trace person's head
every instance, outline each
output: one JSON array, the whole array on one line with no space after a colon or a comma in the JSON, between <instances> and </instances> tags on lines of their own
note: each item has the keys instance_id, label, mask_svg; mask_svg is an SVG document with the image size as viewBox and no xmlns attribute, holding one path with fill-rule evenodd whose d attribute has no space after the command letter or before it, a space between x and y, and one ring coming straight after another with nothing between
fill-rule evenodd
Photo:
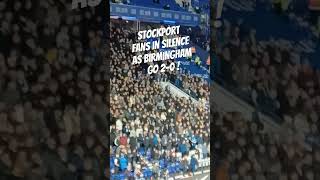
<instances>
[{"instance_id":1,"label":"person's head","mask_svg":"<svg viewBox=\"0 0 320 180\"><path fill-rule=\"evenodd\" d=\"M288 156L291 160L295 155L295 150L293 146L288 146L288 148L286 150Z\"/></svg>"},{"instance_id":2,"label":"person's head","mask_svg":"<svg viewBox=\"0 0 320 180\"><path fill-rule=\"evenodd\" d=\"M94 96L94 100L97 104L101 104L102 102L102 98L99 94L95 94Z\"/></svg>"},{"instance_id":3,"label":"person's head","mask_svg":"<svg viewBox=\"0 0 320 180\"><path fill-rule=\"evenodd\" d=\"M6 5L7 4L3 1L1 1L0 4L0 11L1 13L4 9L5 11Z\"/></svg>"},{"instance_id":4,"label":"person's head","mask_svg":"<svg viewBox=\"0 0 320 180\"><path fill-rule=\"evenodd\" d=\"M279 180L288 180L288 175L285 173L283 173L279 175Z\"/></svg>"},{"instance_id":5,"label":"person's head","mask_svg":"<svg viewBox=\"0 0 320 180\"><path fill-rule=\"evenodd\" d=\"M241 51L242 53L246 53L248 51L247 44L244 42L242 42L241 45Z\"/></svg>"},{"instance_id":6,"label":"person's head","mask_svg":"<svg viewBox=\"0 0 320 180\"><path fill-rule=\"evenodd\" d=\"M255 158L255 149L253 148L249 148L248 151L248 156L249 160L253 161Z\"/></svg>"},{"instance_id":7,"label":"person's head","mask_svg":"<svg viewBox=\"0 0 320 180\"><path fill-rule=\"evenodd\" d=\"M91 170L93 165L92 164L92 159L89 157L85 157L84 162L84 170L89 171Z\"/></svg>"},{"instance_id":8,"label":"person's head","mask_svg":"<svg viewBox=\"0 0 320 180\"><path fill-rule=\"evenodd\" d=\"M241 148L237 149L235 153L236 153L236 156L237 160L241 160L243 156L243 153L241 149L239 149Z\"/></svg>"},{"instance_id":9,"label":"person's head","mask_svg":"<svg viewBox=\"0 0 320 180\"><path fill-rule=\"evenodd\" d=\"M12 28L13 32L15 33L19 33L20 29L19 25L18 24L14 24Z\"/></svg>"},{"instance_id":10,"label":"person's head","mask_svg":"<svg viewBox=\"0 0 320 180\"><path fill-rule=\"evenodd\" d=\"M255 123L251 123L250 128L250 129L252 133L256 133L258 128L257 124Z\"/></svg>"},{"instance_id":11,"label":"person's head","mask_svg":"<svg viewBox=\"0 0 320 180\"><path fill-rule=\"evenodd\" d=\"M69 88L68 88L67 92L69 96L73 97L74 95L75 97L75 90L71 87Z\"/></svg>"},{"instance_id":12,"label":"person's head","mask_svg":"<svg viewBox=\"0 0 320 180\"><path fill-rule=\"evenodd\" d=\"M47 139L47 146L50 148L48 149L55 150L56 146L56 142L54 138L51 137Z\"/></svg>"},{"instance_id":13,"label":"person's head","mask_svg":"<svg viewBox=\"0 0 320 180\"><path fill-rule=\"evenodd\" d=\"M291 172L290 175L290 180L298 180L299 178L298 174L296 173L298 172L293 171L295 172Z\"/></svg>"},{"instance_id":14,"label":"person's head","mask_svg":"<svg viewBox=\"0 0 320 180\"><path fill-rule=\"evenodd\" d=\"M70 138L67 134L66 132L62 131L58 134L60 140L60 144L65 145L66 145L70 142Z\"/></svg>"},{"instance_id":15,"label":"person's head","mask_svg":"<svg viewBox=\"0 0 320 180\"><path fill-rule=\"evenodd\" d=\"M42 159L39 153L40 152L33 152L31 156L31 158L32 162L38 165L41 165L42 163Z\"/></svg>"},{"instance_id":16,"label":"person's head","mask_svg":"<svg viewBox=\"0 0 320 180\"><path fill-rule=\"evenodd\" d=\"M17 143L16 139L11 139L9 143L9 147L10 151L15 152L17 152L18 148L17 150L18 146L18 141Z\"/></svg>"},{"instance_id":17,"label":"person's head","mask_svg":"<svg viewBox=\"0 0 320 180\"><path fill-rule=\"evenodd\" d=\"M314 174L312 170L308 169L308 171L307 169L304 175L304 176L306 179L307 180L314 180L315 176L314 178Z\"/></svg>"},{"instance_id":18,"label":"person's head","mask_svg":"<svg viewBox=\"0 0 320 180\"><path fill-rule=\"evenodd\" d=\"M14 10L15 12L19 12L21 10L22 4L20 1L16 1L14 4Z\"/></svg>"},{"instance_id":19,"label":"person's head","mask_svg":"<svg viewBox=\"0 0 320 180\"><path fill-rule=\"evenodd\" d=\"M19 45L21 42L21 38L19 34L19 32L18 34L17 32L13 34L12 37L12 42L17 45Z\"/></svg>"},{"instance_id":20,"label":"person's head","mask_svg":"<svg viewBox=\"0 0 320 180\"><path fill-rule=\"evenodd\" d=\"M95 132L97 129L97 127L95 121L90 121L88 126L88 130L91 132Z\"/></svg>"},{"instance_id":21,"label":"person's head","mask_svg":"<svg viewBox=\"0 0 320 180\"><path fill-rule=\"evenodd\" d=\"M94 180L94 177L91 175L85 175L84 178L84 180Z\"/></svg>"},{"instance_id":22,"label":"person's head","mask_svg":"<svg viewBox=\"0 0 320 180\"><path fill-rule=\"evenodd\" d=\"M238 144L243 147L244 145L245 147L246 143L245 137L244 139L241 135L240 137L237 137Z\"/></svg>"},{"instance_id":23,"label":"person's head","mask_svg":"<svg viewBox=\"0 0 320 180\"><path fill-rule=\"evenodd\" d=\"M265 146L262 144L261 143L258 147L258 150L260 154L264 154L266 151Z\"/></svg>"},{"instance_id":24,"label":"person's head","mask_svg":"<svg viewBox=\"0 0 320 180\"><path fill-rule=\"evenodd\" d=\"M66 147L60 146L58 148L58 154L62 161L66 162L68 159L67 150L64 148Z\"/></svg>"},{"instance_id":25,"label":"person's head","mask_svg":"<svg viewBox=\"0 0 320 180\"><path fill-rule=\"evenodd\" d=\"M253 177L250 175L246 175L245 177L244 175L244 180L253 180Z\"/></svg>"},{"instance_id":26,"label":"person's head","mask_svg":"<svg viewBox=\"0 0 320 180\"><path fill-rule=\"evenodd\" d=\"M84 156L84 151L82 147L78 145L77 144L74 150L74 153L78 155L79 157L83 158Z\"/></svg>"},{"instance_id":27,"label":"person's head","mask_svg":"<svg viewBox=\"0 0 320 180\"><path fill-rule=\"evenodd\" d=\"M230 178L232 180L239 180L239 175L237 174L232 174Z\"/></svg>"},{"instance_id":28,"label":"person's head","mask_svg":"<svg viewBox=\"0 0 320 180\"><path fill-rule=\"evenodd\" d=\"M271 146L270 149L270 157L272 158L276 158L278 154L278 151L276 147L275 146Z\"/></svg>"},{"instance_id":29,"label":"person's head","mask_svg":"<svg viewBox=\"0 0 320 180\"><path fill-rule=\"evenodd\" d=\"M28 11L31 10L32 6L32 1L31 0L27 0L25 3L24 9Z\"/></svg>"},{"instance_id":30,"label":"person's head","mask_svg":"<svg viewBox=\"0 0 320 180\"><path fill-rule=\"evenodd\" d=\"M87 136L85 140L85 141L87 148L91 149L94 145L95 143L95 139L91 136Z\"/></svg>"}]
</instances>

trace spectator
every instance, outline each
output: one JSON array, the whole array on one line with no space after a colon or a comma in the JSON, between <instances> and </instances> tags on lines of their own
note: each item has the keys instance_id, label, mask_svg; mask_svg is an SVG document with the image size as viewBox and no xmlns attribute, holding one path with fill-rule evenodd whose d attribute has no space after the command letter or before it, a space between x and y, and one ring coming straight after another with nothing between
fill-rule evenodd
<instances>
[{"instance_id":1,"label":"spectator","mask_svg":"<svg viewBox=\"0 0 320 180\"><path fill-rule=\"evenodd\" d=\"M146 179L157 177L162 178L174 176L180 173L193 172L197 170L196 166L199 158L210 157L209 152L205 150L209 148L209 139L207 134L209 127L209 113L205 107L208 100L209 85L207 81L189 74L180 74L175 72L159 74L155 77L143 73L145 65L128 66L130 60L133 55L130 50L131 38L135 34L129 22L115 20L112 23L111 36L112 42L111 55L112 59L111 66L111 81L115 82L111 87L111 114L114 119L111 123L111 137L116 142L109 147L114 150L111 157L116 157L123 153L127 159L127 163L131 170L135 174L135 178L141 178L142 173ZM176 79L182 80L180 88L187 93L192 94L201 103L197 104L188 98L174 96L170 89L162 88L160 84L162 80L169 80L174 83ZM200 149L204 149L203 155L196 154L192 160L192 163L187 160ZM115 178L122 173L113 169L110 176ZM128 173L125 177L129 177ZM117 43L120 41L124 43Z\"/></svg>"},{"instance_id":2,"label":"spectator","mask_svg":"<svg viewBox=\"0 0 320 180\"><path fill-rule=\"evenodd\" d=\"M119 160L120 171L125 171L126 170L128 165L128 161L126 157L125 158L124 154L121 154L121 156Z\"/></svg>"},{"instance_id":3,"label":"spectator","mask_svg":"<svg viewBox=\"0 0 320 180\"><path fill-rule=\"evenodd\" d=\"M106 105L104 91L105 78L95 78L94 84L90 76L97 77L106 77L107 72L97 67L105 65L98 59L103 57L101 39L104 38L99 30L101 14L91 8L85 9L86 13L82 14L77 11L70 11L69 4L64 1L55 2L51 1L34 1L12 2L5 0L0 3L1 35L0 34L1 43L5 43L6 47L0 47L0 71L1 77L0 90L1 94L0 101L0 142L2 150L1 155L1 172L24 179L73 179L84 176L83 170L84 158L93 152L93 144L97 146L97 154L107 148L102 141L90 140L86 144L79 140L88 132L86 124L91 121L104 121L106 116L102 116L105 112ZM91 47L97 54L86 53L89 43L84 40L89 37L95 40ZM103 177L100 170L107 165L99 161L95 167L98 177ZM91 137L99 136L106 131L106 126L101 126L101 129L94 131ZM88 34L87 29L81 27L86 21L90 21L90 27L92 34ZM84 60L90 58L97 63L95 67ZM85 38L79 40L80 35ZM97 115L97 119L91 118ZM86 117L81 115L86 113Z\"/></svg>"},{"instance_id":4,"label":"spectator","mask_svg":"<svg viewBox=\"0 0 320 180\"><path fill-rule=\"evenodd\" d=\"M198 164L197 160L194 156L194 154L191 158L190 163L191 171L194 176L194 174L197 168Z\"/></svg>"}]
</instances>

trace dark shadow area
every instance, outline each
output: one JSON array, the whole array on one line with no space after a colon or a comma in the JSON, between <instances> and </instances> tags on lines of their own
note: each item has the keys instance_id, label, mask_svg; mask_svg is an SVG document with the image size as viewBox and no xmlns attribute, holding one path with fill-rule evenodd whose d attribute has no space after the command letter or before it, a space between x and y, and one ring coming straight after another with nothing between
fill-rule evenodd
<instances>
[{"instance_id":1,"label":"dark shadow area","mask_svg":"<svg viewBox=\"0 0 320 180\"><path fill-rule=\"evenodd\" d=\"M212 109L214 122L211 139L217 159L217 179L227 177L238 179L248 178L259 179L319 179L319 151L319 106L320 102L319 95L319 35L319 12L309 9L307 1L258 1L247 0L243 1L225 0L222 16L223 26L215 32L216 46L215 53L217 60L213 61L214 71L214 80L217 84L213 87L211 92L215 106L211 105ZM216 100L215 94L226 94L219 100L229 103L224 106Z\"/></svg>"},{"instance_id":2,"label":"dark shadow area","mask_svg":"<svg viewBox=\"0 0 320 180\"><path fill-rule=\"evenodd\" d=\"M101 1L99 6L71 9L71 1L59 0L34 0L18 1L2 0L0 4L0 17L1 21L0 36L0 161L0 179L79 180L89 180L104 179L108 162L108 131L107 107L108 68L106 43L108 34L108 1Z\"/></svg>"}]
</instances>

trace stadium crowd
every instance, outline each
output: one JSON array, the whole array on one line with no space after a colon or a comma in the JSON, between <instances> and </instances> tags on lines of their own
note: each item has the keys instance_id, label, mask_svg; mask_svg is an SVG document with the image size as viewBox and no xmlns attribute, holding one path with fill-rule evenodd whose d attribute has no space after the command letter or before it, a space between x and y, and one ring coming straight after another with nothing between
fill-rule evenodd
<instances>
[{"instance_id":1,"label":"stadium crowd","mask_svg":"<svg viewBox=\"0 0 320 180\"><path fill-rule=\"evenodd\" d=\"M320 80L320 71L311 64L305 52L298 43L292 43L291 41L273 37L267 40L257 40L257 30L253 27L248 27L244 21L232 22L225 19L223 28L218 31L217 55L219 63L216 69L215 79L221 85L245 101L253 105L259 111L269 116L278 123L278 125L286 131L276 133L267 131L260 119L256 116L252 119L245 119L242 112L224 112L215 108L211 109L214 128L215 132L211 135L215 151L211 153L218 157L216 179L245 179L288 180L303 179L312 180L320 178L319 169L320 156L319 145L319 126L320 100L319 96ZM287 15L290 22L293 17L305 22L308 18L300 18L296 15L282 13L280 19ZM314 25L310 25L310 30L317 37ZM318 38L311 39L317 44ZM301 139L308 143L301 143Z\"/></svg>"},{"instance_id":2,"label":"stadium crowd","mask_svg":"<svg viewBox=\"0 0 320 180\"><path fill-rule=\"evenodd\" d=\"M111 28L111 115L112 117L110 131L110 167L112 179L123 179L127 178L131 179L148 178L152 177L156 179L174 176L181 173L186 175L196 171L200 160L210 157L210 145L209 110L205 104L209 96L208 85L200 81L196 78L186 74L181 76L176 74L176 72L164 74L147 75L145 65L130 65L133 54L130 49L130 44L136 41L135 32L130 23L123 21L113 21ZM199 103L195 103L190 99L176 96L166 87L161 87L160 82L167 81L173 81L179 77L183 83L181 87L194 90L199 99Z\"/></svg>"},{"instance_id":3,"label":"stadium crowd","mask_svg":"<svg viewBox=\"0 0 320 180\"><path fill-rule=\"evenodd\" d=\"M101 18L97 17L92 9L82 9L83 14L75 10L71 12L65 11L66 1L16 1L2 0L0 4L1 31L0 66L0 179L13 175L16 179L48 179L52 180L73 179L97 179L102 178L105 165L110 162L104 155L108 140L106 120L105 83L108 77L103 62L102 32L100 27L92 26L101 23ZM142 74L142 69L133 71L127 62L130 50L116 42L113 46L113 74L126 76L112 77L112 123L110 135L112 142L110 155L111 157L112 175L126 173L130 176L130 170L134 170L136 177L140 174L159 176L157 168L166 167L164 174L178 171L172 166L178 159L182 160L178 169L188 172L194 168L199 156L206 157L213 153L220 157L217 176L228 176L232 179L278 179L285 180L308 179L320 179L320 152L315 146L311 153L296 143L282 142L276 137L265 132L261 121L246 121L240 113L224 113L220 110L210 109L214 113L212 138L215 151L210 153L208 118L207 110L192 103L187 99L173 97L170 91L161 89L156 80L148 78ZM284 42L277 40L271 40L267 42L256 42L255 30L251 30L248 36L241 36L242 31L241 26L233 27L227 25L223 31L225 44L220 48L221 69L226 78L226 86L235 85L239 91L247 92L248 98L253 104L262 105L270 104L271 110L282 116L287 127L318 136L320 72L307 63L301 63L299 53ZM124 30L116 27L112 42L126 41L130 44L134 39ZM192 78L183 85L185 89L203 91L193 77L187 76L179 78ZM193 149L198 149L199 153L193 156L194 160L189 162L183 155L192 155ZM199 98L208 97L207 90L203 90L204 96L197 92ZM191 133L182 131L191 128ZM152 160L159 157L159 162Z\"/></svg>"},{"instance_id":4,"label":"stadium crowd","mask_svg":"<svg viewBox=\"0 0 320 180\"><path fill-rule=\"evenodd\" d=\"M301 53L298 48L292 47L288 41L272 39L268 41L256 41L256 31L252 28L247 35L244 31L246 30L241 29L241 25L232 25L227 23L222 34L223 43L218 49L218 55L221 60L221 74L226 87L233 90L236 94L241 94L242 98L253 104L260 110L280 117L281 119L278 123L284 124L295 131L310 135L318 135L319 119L319 107L320 103L319 92L320 84L319 80L320 76L319 70L315 69Z\"/></svg>"},{"instance_id":5,"label":"stadium crowd","mask_svg":"<svg viewBox=\"0 0 320 180\"><path fill-rule=\"evenodd\" d=\"M320 178L320 165L320 150L309 151L295 141L293 135L290 140L283 141L280 137L282 132L277 133L267 131L264 122L259 118L260 116L256 114L252 119L245 119L242 112L225 112L217 107L211 107L213 121L212 122L212 127L215 131L211 136L214 143L212 145L214 149L212 153L216 157L215 162L215 175L214 179L219 180L269 180L315 180ZM286 132L282 134L288 136Z\"/></svg>"},{"instance_id":6,"label":"stadium crowd","mask_svg":"<svg viewBox=\"0 0 320 180\"><path fill-rule=\"evenodd\" d=\"M86 8L79 10L70 10L71 5L68 1L38 0L15 1L4 0L0 1L0 17L1 21L0 32L0 132L0 179L9 179L74 180L78 179L89 180L100 179L104 177L103 173L108 161L105 156L108 140L106 117L107 117L105 88L107 79L106 67L103 62L103 34L101 26L103 18L98 12L97 8Z\"/></svg>"}]
</instances>

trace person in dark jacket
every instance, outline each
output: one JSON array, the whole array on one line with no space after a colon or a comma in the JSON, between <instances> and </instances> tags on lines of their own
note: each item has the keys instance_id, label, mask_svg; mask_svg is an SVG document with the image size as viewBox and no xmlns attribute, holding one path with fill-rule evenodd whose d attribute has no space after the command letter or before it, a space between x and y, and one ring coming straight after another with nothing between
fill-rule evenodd
<instances>
[{"instance_id":1,"label":"person in dark jacket","mask_svg":"<svg viewBox=\"0 0 320 180\"><path fill-rule=\"evenodd\" d=\"M182 156L185 156L187 152L187 147L185 143L185 141L182 142L184 143L179 144L178 149L180 150L178 151L182 153Z\"/></svg>"},{"instance_id":2,"label":"person in dark jacket","mask_svg":"<svg viewBox=\"0 0 320 180\"><path fill-rule=\"evenodd\" d=\"M190 169L192 173L193 176L195 171L196 171L198 164L198 162L194 155L191 157L190 164Z\"/></svg>"}]
</instances>

